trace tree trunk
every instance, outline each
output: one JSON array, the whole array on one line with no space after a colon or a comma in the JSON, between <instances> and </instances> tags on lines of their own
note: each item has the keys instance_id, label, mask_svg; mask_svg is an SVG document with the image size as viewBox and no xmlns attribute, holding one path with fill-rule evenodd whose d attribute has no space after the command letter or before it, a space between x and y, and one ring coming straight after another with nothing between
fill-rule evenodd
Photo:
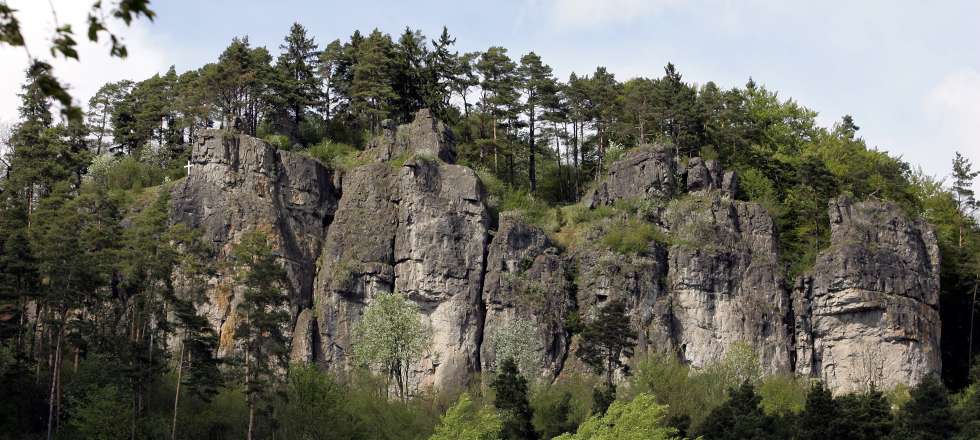
<instances>
[{"instance_id":1,"label":"tree trunk","mask_svg":"<svg viewBox=\"0 0 980 440\"><path fill-rule=\"evenodd\" d=\"M535 150L536 146L535 131L535 114L534 107L531 105L529 113L529 165L529 177L530 191L533 195L536 191L536 167L535 158L536 154Z\"/></svg>"},{"instance_id":2,"label":"tree trunk","mask_svg":"<svg viewBox=\"0 0 980 440\"><path fill-rule=\"evenodd\" d=\"M51 371L51 380L49 396L49 411L47 425L47 439L52 440L54 431L55 407L57 387L59 372L58 364L56 359L61 349L63 330L63 322L58 332L58 336L56 340L55 353L55 358L52 362Z\"/></svg>"},{"instance_id":3,"label":"tree trunk","mask_svg":"<svg viewBox=\"0 0 980 440\"><path fill-rule=\"evenodd\" d=\"M172 427L171 440L176 440L176 434L178 415L178 407L180 395L182 376L182 370L184 350L184 345L182 342L177 366L177 371L176 386L173 409Z\"/></svg>"},{"instance_id":4,"label":"tree trunk","mask_svg":"<svg viewBox=\"0 0 980 440\"><path fill-rule=\"evenodd\" d=\"M245 351L245 388L247 401L249 412L247 434L246 440L253 440L254 418L254 401L253 396L249 388L251 380L250 379L250 359L248 350Z\"/></svg>"}]
</instances>

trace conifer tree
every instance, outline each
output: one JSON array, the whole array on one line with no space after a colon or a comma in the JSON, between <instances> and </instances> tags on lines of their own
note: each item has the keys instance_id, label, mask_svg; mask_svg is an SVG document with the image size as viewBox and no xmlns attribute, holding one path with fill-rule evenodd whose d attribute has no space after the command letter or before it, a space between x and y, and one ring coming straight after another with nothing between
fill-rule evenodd
<instances>
[{"instance_id":1,"label":"conifer tree","mask_svg":"<svg viewBox=\"0 0 980 440\"><path fill-rule=\"evenodd\" d=\"M614 300L601 308L597 316L586 324L582 332L582 342L575 355L599 375L604 375L606 386L611 389L614 384L613 379L615 371L620 370L628 374L628 367L624 359L632 356L637 336L635 331L631 329L629 318L626 314L626 306L621 300Z\"/></svg>"},{"instance_id":2,"label":"conifer tree","mask_svg":"<svg viewBox=\"0 0 980 440\"><path fill-rule=\"evenodd\" d=\"M298 136L299 127L304 118L309 107L316 105L320 98L320 80L317 74L319 57L318 46L308 34L306 28L299 23L293 23L289 32L280 46L282 52L279 56L275 66L277 73L275 87L281 107L280 112L284 111L290 120L290 126L288 132L294 136Z\"/></svg>"},{"instance_id":3,"label":"conifer tree","mask_svg":"<svg viewBox=\"0 0 980 440\"><path fill-rule=\"evenodd\" d=\"M700 426L699 433L707 439L718 440L754 440L775 439L772 418L764 413L760 405L761 399L755 392L753 385L746 381L740 386L729 391L729 399L710 413Z\"/></svg>"},{"instance_id":4,"label":"conifer tree","mask_svg":"<svg viewBox=\"0 0 980 440\"><path fill-rule=\"evenodd\" d=\"M538 119L538 114L547 103L553 101L557 92L557 85L550 66L543 64L540 57L534 51L522 56L517 72L520 86L526 98L525 109L528 120L529 136L528 172L530 191L534 194L537 185L536 160L536 123Z\"/></svg>"},{"instance_id":5,"label":"conifer tree","mask_svg":"<svg viewBox=\"0 0 980 440\"><path fill-rule=\"evenodd\" d=\"M379 131L382 120L388 117L392 101L397 97L392 85L392 58L393 44L388 36L375 29L357 48L356 62L353 66L351 89L352 110L359 120L375 134Z\"/></svg>"},{"instance_id":6,"label":"conifer tree","mask_svg":"<svg viewBox=\"0 0 980 440\"><path fill-rule=\"evenodd\" d=\"M508 57L506 48L494 46L482 53L475 66L481 77L480 85L482 89L481 105L483 112L491 117L491 127L493 144L494 164L494 172L498 171L499 167L498 157L500 148L498 140L498 124L509 117L509 110L516 106L518 97L515 78L516 64Z\"/></svg>"},{"instance_id":7,"label":"conifer tree","mask_svg":"<svg viewBox=\"0 0 980 440\"><path fill-rule=\"evenodd\" d=\"M525 378L521 376L516 363L513 358L508 358L502 362L491 386L496 391L494 405L502 413L503 425L501 432L501 438L508 440L534 440L538 438L532 424L533 413L529 403L527 382Z\"/></svg>"},{"instance_id":8,"label":"conifer tree","mask_svg":"<svg viewBox=\"0 0 980 440\"><path fill-rule=\"evenodd\" d=\"M241 343L241 361L244 367L244 378L248 409L248 431L247 438L251 440L255 434L255 415L257 409L267 413L271 410L271 397L276 388L280 371L285 367L288 343L283 330L288 321L286 285L288 281L284 270L280 265L271 248L266 234L258 231L252 231L245 234L233 250L233 258L238 274L238 280L244 287L244 296L235 313L239 316L235 330L235 339Z\"/></svg>"},{"instance_id":9,"label":"conifer tree","mask_svg":"<svg viewBox=\"0 0 980 440\"><path fill-rule=\"evenodd\" d=\"M926 377L918 384L911 389L911 400L906 403L896 415L896 424L891 438L897 440L938 440L951 438L956 432L948 391L937 377L931 375Z\"/></svg>"}]
</instances>

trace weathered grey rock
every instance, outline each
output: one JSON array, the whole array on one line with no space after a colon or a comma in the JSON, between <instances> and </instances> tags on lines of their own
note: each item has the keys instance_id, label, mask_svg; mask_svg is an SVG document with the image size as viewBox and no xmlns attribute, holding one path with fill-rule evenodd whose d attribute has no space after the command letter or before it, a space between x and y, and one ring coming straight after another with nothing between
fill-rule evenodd
<instances>
[{"instance_id":1,"label":"weathered grey rock","mask_svg":"<svg viewBox=\"0 0 980 440\"><path fill-rule=\"evenodd\" d=\"M417 154L440 159L448 163L455 163L454 141L452 132L444 123L433 117L429 109L421 109L415 113L413 123L396 126L389 120L384 121L382 134L371 141L368 146L368 151L374 154L379 160L389 160L400 156Z\"/></svg>"},{"instance_id":2,"label":"weathered grey rock","mask_svg":"<svg viewBox=\"0 0 980 440\"><path fill-rule=\"evenodd\" d=\"M724 172L720 163L716 160L704 160L699 157L694 157L689 160L686 170L686 187L688 192L707 191L719 191L732 198L737 190L737 179L734 171Z\"/></svg>"},{"instance_id":3,"label":"weathered grey rock","mask_svg":"<svg viewBox=\"0 0 980 440\"><path fill-rule=\"evenodd\" d=\"M934 229L921 219L910 219L894 204L877 201L854 202L844 196L830 202L831 246L818 255L814 268L797 283L795 291L797 372L822 379L833 389L840 391L866 390L872 383L880 389L888 389L900 383L913 385L926 375L941 370L941 359L939 345L941 328L938 307L940 264L938 244Z\"/></svg>"},{"instance_id":4,"label":"weathered grey rock","mask_svg":"<svg viewBox=\"0 0 980 440\"><path fill-rule=\"evenodd\" d=\"M763 371L767 373L783 373L791 371L790 350L792 336L789 321L791 303L782 283L775 229L772 218L759 204L734 201L716 192L692 194L669 205L667 216L672 244L669 250L668 290L670 294L673 324L671 338L683 360L698 368L720 361L735 342L749 343L759 356Z\"/></svg>"},{"instance_id":5,"label":"weathered grey rock","mask_svg":"<svg viewBox=\"0 0 980 440\"><path fill-rule=\"evenodd\" d=\"M662 199L669 198L680 192L677 165L671 149L663 146L653 145L636 148L626 153L625 157L611 164L607 176L591 191L584 198L585 205L592 208L604 205L612 205L616 200L636 198L648 199L653 198Z\"/></svg>"},{"instance_id":6,"label":"weathered grey rock","mask_svg":"<svg viewBox=\"0 0 980 440\"><path fill-rule=\"evenodd\" d=\"M309 308L305 308L298 314L292 335L290 351L290 362L294 364L300 364L309 363L314 360L314 356L315 332L316 334L314 311Z\"/></svg>"},{"instance_id":7,"label":"weathered grey rock","mask_svg":"<svg viewBox=\"0 0 980 440\"><path fill-rule=\"evenodd\" d=\"M479 347L483 326L481 291L483 283L484 253L488 240L489 215L485 205L482 185L474 172L466 167L445 164L432 160L412 159L397 168L385 162L358 167L344 177L344 193L334 221L329 230L320 263L315 298L322 349L319 362L331 368L347 368L351 344L351 331L366 305L380 292L399 291L418 304L433 332L432 352L415 369L416 387L462 387L479 367Z\"/></svg>"},{"instance_id":8,"label":"weathered grey rock","mask_svg":"<svg viewBox=\"0 0 980 440\"><path fill-rule=\"evenodd\" d=\"M188 176L175 184L171 192L171 221L184 223L200 230L204 239L215 247L219 259L226 258L243 233L252 230L269 232L275 251L281 256L289 278L290 303L293 316L310 304L315 267L325 232L336 208L338 195L332 184L330 171L311 158L292 153L279 151L259 139L216 130L204 130L193 145ZM231 276L223 274L211 281L208 300L201 307L219 333L222 353L227 354L233 344L232 335L236 319L235 308L241 296Z\"/></svg>"},{"instance_id":9,"label":"weathered grey rock","mask_svg":"<svg viewBox=\"0 0 980 440\"><path fill-rule=\"evenodd\" d=\"M574 309L575 304L572 268L542 230L526 223L514 215L502 215L498 230L489 248L483 294L486 310L486 316L481 349L481 360L484 371L493 371L498 361L495 350L496 335L519 330L532 329L534 360L541 376L554 379L562 370L569 350L570 336L565 327L566 319Z\"/></svg>"},{"instance_id":10,"label":"weathered grey rock","mask_svg":"<svg viewBox=\"0 0 980 440\"><path fill-rule=\"evenodd\" d=\"M653 351L661 352L673 349L669 298L664 282L667 271L667 260L666 249L658 244L652 244L648 253L626 255L598 247L580 250L575 256L578 272L577 302L582 320L588 320L597 316L599 309L612 301L624 301L631 325L637 332L637 345L635 350L637 354Z\"/></svg>"}]
</instances>

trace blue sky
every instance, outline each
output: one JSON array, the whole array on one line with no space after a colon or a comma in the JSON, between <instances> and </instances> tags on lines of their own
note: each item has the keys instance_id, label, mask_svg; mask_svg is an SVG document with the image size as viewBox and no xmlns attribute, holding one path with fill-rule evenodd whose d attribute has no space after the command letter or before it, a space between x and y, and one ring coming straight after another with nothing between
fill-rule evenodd
<instances>
[{"instance_id":1,"label":"blue sky","mask_svg":"<svg viewBox=\"0 0 980 440\"><path fill-rule=\"evenodd\" d=\"M366 32L376 27L395 35L409 25L434 38L447 24L461 51L483 50L492 45L506 46L514 58L533 49L564 78L571 72L589 73L598 65L606 66L622 80L637 76L659 76L666 61L674 62L688 81L702 83L712 80L725 87L744 85L748 77L820 113L820 123L830 125L846 112L853 115L868 143L897 155L935 175L946 175L953 152L958 149L980 164L980 2L958 1L935 2L901 1L649 0L564 0L460 2L434 1L337 2L333 1L199 1L170 0L152 2L159 18L153 23L142 22L124 32L134 55L126 61L109 60L98 46L82 49L82 63L58 64L62 74L85 99L104 81L148 76L173 64L181 71L214 60L233 36L248 35L254 45L265 45L275 52L292 21L302 22L320 44L349 36L356 28ZM22 51L1 48L0 119L10 120L16 116L16 93L25 59ZM12 0L11 5L24 11L28 37L43 44L45 27L52 23L46 2L38 0ZM87 0L54 1L59 10L59 20L81 24Z\"/></svg>"}]
</instances>

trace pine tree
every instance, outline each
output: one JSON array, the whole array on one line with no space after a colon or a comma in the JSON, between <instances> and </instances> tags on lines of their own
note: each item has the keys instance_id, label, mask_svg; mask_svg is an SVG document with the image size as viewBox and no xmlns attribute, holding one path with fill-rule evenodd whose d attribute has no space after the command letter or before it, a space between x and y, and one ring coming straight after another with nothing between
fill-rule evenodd
<instances>
[{"instance_id":1,"label":"pine tree","mask_svg":"<svg viewBox=\"0 0 980 440\"><path fill-rule=\"evenodd\" d=\"M714 440L754 440L775 439L773 427L773 419L765 414L760 405L761 398L756 394L752 384L747 382L730 390L728 400L720 406L711 411L700 427L699 432L704 438Z\"/></svg>"},{"instance_id":2,"label":"pine tree","mask_svg":"<svg viewBox=\"0 0 980 440\"><path fill-rule=\"evenodd\" d=\"M801 440L822 440L830 438L841 438L847 433L842 428L842 411L839 404L828 389L821 382L812 385L807 395L805 408L799 416L797 437Z\"/></svg>"},{"instance_id":3,"label":"pine tree","mask_svg":"<svg viewBox=\"0 0 980 440\"><path fill-rule=\"evenodd\" d=\"M881 392L874 388L865 393L845 395L837 398L841 410L840 423L842 432L846 433L851 438L858 440L871 440L888 438L893 428L893 421L891 409L891 405Z\"/></svg>"},{"instance_id":4,"label":"pine tree","mask_svg":"<svg viewBox=\"0 0 980 440\"><path fill-rule=\"evenodd\" d=\"M238 270L239 281L245 290L243 298L235 313L239 316L234 336L242 345L241 361L244 366L244 378L249 414L247 439L251 440L254 436L256 409L269 413L271 409L271 395L276 390L280 370L285 367L288 343L283 330L288 321L286 286L288 282L285 271L280 265L271 248L266 234L258 231L253 231L245 234L233 250L233 260Z\"/></svg>"},{"instance_id":5,"label":"pine tree","mask_svg":"<svg viewBox=\"0 0 980 440\"><path fill-rule=\"evenodd\" d=\"M582 341L575 355L599 375L604 375L607 388L612 388L614 384L613 379L615 371L620 370L628 374L628 367L624 359L632 356L637 337L636 333L630 326L630 320L626 313L626 306L621 300L615 300L602 307L596 317L586 324L582 332Z\"/></svg>"},{"instance_id":6,"label":"pine tree","mask_svg":"<svg viewBox=\"0 0 980 440\"><path fill-rule=\"evenodd\" d=\"M451 106L450 99L454 90L454 85L460 80L459 76L464 75L463 68L458 52L450 51L457 41L449 34L448 29L444 26L439 38L432 41L433 48L428 61L429 88L426 92L426 106L433 110L438 117L443 118L448 117L448 110Z\"/></svg>"},{"instance_id":7,"label":"pine tree","mask_svg":"<svg viewBox=\"0 0 980 440\"><path fill-rule=\"evenodd\" d=\"M393 44L389 36L375 29L366 39L358 45L356 59L353 65L353 73L351 87L352 110L358 119L374 133L379 131L382 120L388 117L392 102L397 96L392 86L392 58Z\"/></svg>"},{"instance_id":8,"label":"pine tree","mask_svg":"<svg viewBox=\"0 0 980 440\"><path fill-rule=\"evenodd\" d=\"M435 79L432 75L427 64L430 56L424 35L419 31L406 28L393 48L391 67L391 85L394 92L391 111L393 118L399 121L408 121L416 111L432 103L427 100L435 86Z\"/></svg>"},{"instance_id":9,"label":"pine tree","mask_svg":"<svg viewBox=\"0 0 980 440\"><path fill-rule=\"evenodd\" d=\"M502 413L503 425L501 432L501 438L509 440L534 440L538 438L532 424L533 413L529 403L527 382L525 378L521 376L516 363L513 358L508 358L502 362L491 386L496 391L494 405Z\"/></svg>"},{"instance_id":10,"label":"pine tree","mask_svg":"<svg viewBox=\"0 0 980 440\"><path fill-rule=\"evenodd\" d=\"M911 389L911 400L907 402L897 414L895 428L891 438L907 440L938 440L951 438L955 433L956 429L951 408L948 391L937 377L931 375L924 378L921 382Z\"/></svg>"},{"instance_id":11,"label":"pine tree","mask_svg":"<svg viewBox=\"0 0 980 440\"><path fill-rule=\"evenodd\" d=\"M318 47L313 38L308 36L307 31L300 23L294 23L280 48L282 52L279 56L276 63L277 80L275 84L277 93L282 105L280 112L284 111L290 120L290 126L288 131L294 138L298 137L299 129L308 109L319 102L321 81L317 74L319 57Z\"/></svg>"},{"instance_id":12,"label":"pine tree","mask_svg":"<svg viewBox=\"0 0 980 440\"><path fill-rule=\"evenodd\" d=\"M540 57L531 51L520 59L520 67L516 70L520 86L525 96L525 111L528 117L529 139L528 174L531 193L535 192L537 187L536 158L536 128L535 124L538 119L538 114L547 103L554 100L558 88L550 66L543 64Z\"/></svg>"},{"instance_id":13,"label":"pine tree","mask_svg":"<svg viewBox=\"0 0 980 440\"><path fill-rule=\"evenodd\" d=\"M339 39L329 43L319 55L319 76L323 82L322 91L322 112L326 119L330 119L332 107L340 98L339 93L334 93L338 88L338 80L334 78L339 75L340 65L343 59L344 48Z\"/></svg>"},{"instance_id":14,"label":"pine tree","mask_svg":"<svg viewBox=\"0 0 980 440\"><path fill-rule=\"evenodd\" d=\"M494 172L499 171L499 163L498 158L500 147L498 139L498 125L509 118L511 109L515 108L518 100L515 75L516 65L508 56L506 48L494 46L482 53L475 66L482 78L480 85L482 89L481 105L483 113L490 116L494 155Z\"/></svg>"}]
</instances>

